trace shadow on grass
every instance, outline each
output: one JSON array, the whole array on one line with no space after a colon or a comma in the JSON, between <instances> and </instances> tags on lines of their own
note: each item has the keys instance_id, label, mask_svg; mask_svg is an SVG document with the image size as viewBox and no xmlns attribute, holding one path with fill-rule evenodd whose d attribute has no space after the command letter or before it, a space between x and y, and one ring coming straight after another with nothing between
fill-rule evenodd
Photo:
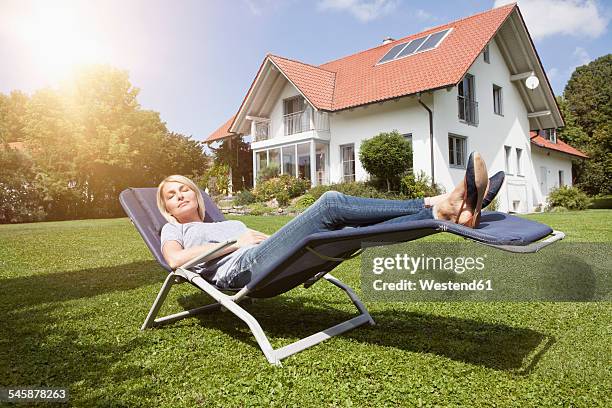
<instances>
[{"instance_id":1,"label":"shadow on grass","mask_svg":"<svg viewBox=\"0 0 612 408\"><path fill-rule=\"evenodd\" d=\"M69 387L71 404L83 406L132 406L131 398L154 395L158 393L154 369L126 361L126 355L148 347L151 340L134 333L108 334L104 318L100 318L100 312L104 313L104 306L92 300L91 309L73 309L61 302L77 299L91 298L99 295L135 289L142 286L161 283L164 276L163 270L152 260L123 265L0 280L3 295L0 299L0 315L7 317L0 327L0 385L15 385ZM108 385L127 383L137 383L128 395ZM138 382L140 377L148 377L154 381Z\"/></svg>"},{"instance_id":2,"label":"shadow on grass","mask_svg":"<svg viewBox=\"0 0 612 408\"><path fill-rule=\"evenodd\" d=\"M75 271L63 272L4 279L0 280L1 287L4 294L0 299L0 310L5 309L11 311L22 308L42 304L96 296L105 293L128 290L155 283L162 284L166 272L155 261L144 261L111 267L102 267Z\"/></svg>"},{"instance_id":3,"label":"shadow on grass","mask_svg":"<svg viewBox=\"0 0 612 408\"><path fill-rule=\"evenodd\" d=\"M533 370L546 351L555 343L554 338L530 329L520 328L474 320L397 310L390 303L388 309L371 313L377 326L364 325L341 335L361 342L384 347L391 347L415 353L429 353L445 357L453 360L503 371L511 371L517 374L528 374ZM316 298L282 296L276 298L261 300L252 305L242 304L259 322L275 348L325 329L355 316L350 313L325 306L325 301L315 306ZM260 350L247 326L231 313L210 312L198 316L201 326L218 329ZM207 295L195 294L180 298L179 303L186 309L207 303Z\"/></svg>"}]
</instances>

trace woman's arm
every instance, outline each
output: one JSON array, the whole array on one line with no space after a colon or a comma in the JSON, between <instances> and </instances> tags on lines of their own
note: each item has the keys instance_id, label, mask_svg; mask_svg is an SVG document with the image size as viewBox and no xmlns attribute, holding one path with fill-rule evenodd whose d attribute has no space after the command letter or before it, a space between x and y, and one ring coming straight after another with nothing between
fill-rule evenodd
<instances>
[{"instance_id":1,"label":"woman's arm","mask_svg":"<svg viewBox=\"0 0 612 408\"><path fill-rule=\"evenodd\" d=\"M162 253L169 266L174 269L186 263L197 256L214 248L219 244L215 243L205 244L189 248L185 248L177 241L171 240L164 243ZM215 254L215 258L228 254L244 246L258 244L269 236L253 230L249 230L238 237L237 242L223 249Z\"/></svg>"}]
</instances>

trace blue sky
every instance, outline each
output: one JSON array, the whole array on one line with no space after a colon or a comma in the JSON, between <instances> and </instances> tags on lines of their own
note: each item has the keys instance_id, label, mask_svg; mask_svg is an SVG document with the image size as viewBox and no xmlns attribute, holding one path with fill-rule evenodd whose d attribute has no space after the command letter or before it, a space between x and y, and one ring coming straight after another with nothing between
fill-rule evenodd
<instances>
[{"instance_id":1,"label":"blue sky","mask_svg":"<svg viewBox=\"0 0 612 408\"><path fill-rule=\"evenodd\" d=\"M54 1L0 0L0 92L5 93L18 89L29 93L47 86L55 87L68 76L74 66L90 63L105 63L129 71L131 82L141 90L139 100L143 108L158 111L170 130L203 139L220 125L237 110L264 57L268 52L316 65L378 45L387 36L398 38L486 10L508 2L504 0L433 1L401 0L234 0L228 1L184 0L176 1L148 0ZM609 23L612 16L612 1L568 0L518 0L519 4L555 92L561 93L574 68L612 51Z\"/></svg>"}]
</instances>

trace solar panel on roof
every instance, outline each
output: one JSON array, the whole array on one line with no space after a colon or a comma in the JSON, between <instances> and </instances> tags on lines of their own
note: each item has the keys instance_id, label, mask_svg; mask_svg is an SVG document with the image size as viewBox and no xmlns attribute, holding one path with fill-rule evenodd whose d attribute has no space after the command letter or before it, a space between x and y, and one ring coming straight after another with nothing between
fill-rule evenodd
<instances>
[{"instance_id":1,"label":"solar panel on roof","mask_svg":"<svg viewBox=\"0 0 612 408\"><path fill-rule=\"evenodd\" d=\"M383 63L402 58L413 54L417 52L426 51L437 47L441 41L450 30L450 28L442 31L415 39L409 42L396 45L388 51L378 63Z\"/></svg>"},{"instance_id":2,"label":"solar panel on roof","mask_svg":"<svg viewBox=\"0 0 612 408\"><path fill-rule=\"evenodd\" d=\"M429 37L418 50L419 51L423 51L434 48L436 47L445 35L449 30L448 29L443 31L435 33L429 36Z\"/></svg>"},{"instance_id":3,"label":"solar panel on roof","mask_svg":"<svg viewBox=\"0 0 612 408\"><path fill-rule=\"evenodd\" d=\"M427 36L419 38L418 38L410 42L410 44L406 47L398 54L396 58L400 58L411 54L415 52L419 47L427 38Z\"/></svg>"},{"instance_id":4,"label":"solar panel on roof","mask_svg":"<svg viewBox=\"0 0 612 408\"><path fill-rule=\"evenodd\" d=\"M387 52L383 58L379 61L379 63L389 61L395 58L396 56L402 49L407 43L403 43L395 46L391 48L389 52Z\"/></svg>"}]
</instances>

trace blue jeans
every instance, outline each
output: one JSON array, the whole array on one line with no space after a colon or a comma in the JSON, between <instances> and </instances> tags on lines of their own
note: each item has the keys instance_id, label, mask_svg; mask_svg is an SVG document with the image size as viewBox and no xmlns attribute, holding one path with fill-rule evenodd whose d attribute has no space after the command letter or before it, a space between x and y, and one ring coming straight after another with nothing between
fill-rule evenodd
<instances>
[{"instance_id":1,"label":"blue jeans","mask_svg":"<svg viewBox=\"0 0 612 408\"><path fill-rule=\"evenodd\" d=\"M412 220L433 219L432 209L424 207L424 199L402 200L370 199L350 196L334 191L327 191L317 201L302 213L293 219L264 241L248 250L242 255L233 275L228 277L229 287L243 287L254 277L267 270L277 254L286 252L294 243L311 234L324 231L341 229L345 227L358 227L379 224L399 223Z\"/></svg>"}]
</instances>

